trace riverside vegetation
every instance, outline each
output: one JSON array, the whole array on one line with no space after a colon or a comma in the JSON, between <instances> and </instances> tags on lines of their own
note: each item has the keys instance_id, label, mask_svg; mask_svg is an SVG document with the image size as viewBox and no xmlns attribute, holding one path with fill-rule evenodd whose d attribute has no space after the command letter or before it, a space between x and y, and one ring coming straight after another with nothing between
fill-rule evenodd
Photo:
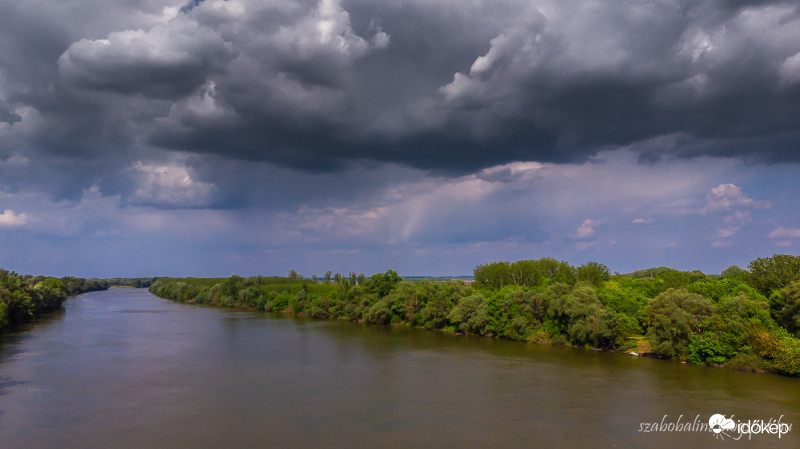
<instances>
[{"instance_id":1,"label":"riverside vegetation","mask_svg":"<svg viewBox=\"0 0 800 449\"><path fill-rule=\"evenodd\" d=\"M176 301L277 312L318 319L343 319L382 325L395 324L540 343L567 344L610 350L635 351L657 357L685 360L692 364L722 366L800 376L800 256L777 255L752 261L746 270L732 265L717 277L697 271L685 272L663 267L612 275L606 266L592 261L577 267L551 258L489 263L476 267L472 284L461 280L437 281L433 280L403 281L393 269L368 277L354 273L306 279L292 270L289 277L159 278L149 287L153 294Z\"/></svg>"},{"instance_id":2,"label":"riverside vegetation","mask_svg":"<svg viewBox=\"0 0 800 449\"><path fill-rule=\"evenodd\" d=\"M91 291L104 290L109 287L108 281L102 280L71 277L56 278L40 276L22 275L0 268L0 332L6 328L30 321L42 314L60 309L64 300L69 296Z\"/></svg>"}]
</instances>

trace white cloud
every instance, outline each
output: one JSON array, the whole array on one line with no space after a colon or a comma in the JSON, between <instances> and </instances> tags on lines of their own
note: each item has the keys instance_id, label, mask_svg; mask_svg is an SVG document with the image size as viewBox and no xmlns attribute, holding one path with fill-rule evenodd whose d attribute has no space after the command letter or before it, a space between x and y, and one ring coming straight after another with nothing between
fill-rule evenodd
<instances>
[{"instance_id":1,"label":"white cloud","mask_svg":"<svg viewBox=\"0 0 800 449\"><path fill-rule=\"evenodd\" d=\"M350 22L350 14L344 10L338 0L321 0L318 9L293 26L284 26L280 28L275 38L283 49L293 48L299 58L312 58L319 55L335 53L351 61L365 55L369 48L369 42L354 34ZM385 41L388 46L388 36L377 38L376 42L381 44Z\"/></svg>"},{"instance_id":2,"label":"white cloud","mask_svg":"<svg viewBox=\"0 0 800 449\"><path fill-rule=\"evenodd\" d=\"M752 215L748 208L767 208L769 204L763 201L757 201L745 195L741 188L732 183L723 183L712 189L710 193L706 195L706 204L699 212L703 215L713 212L730 212L721 219L726 226L717 229L716 237L711 246L716 248L733 246L733 242L729 239L735 236L745 224L751 221Z\"/></svg>"},{"instance_id":3,"label":"white cloud","mask_svg":"<svg viewBox=\"0 0 800 449\"><path fill-rule=\"evenodd\" d=\"M718 238L729 238L735 235L741 228L738 226L730 226L732 227L723 228L718 230L717 234Z\"/></svg>"},{"instance_id":4,"label":"white cloud","mask_svg":"<svg viewBox=\"0 0 800 449\"><path fill-rule=\"evenodd\" d=\"M653 219L649 218L648 219L642 218L636 218L631 221L632 224L647 224L652 223L655 221Z\"/></svg>"},{"instance_id":5,"label":"white cloud","mask_svg":"<svg viewBox=\"0 0 800 449\"><path fill-rule=\"evenodd\" d=\"M749 221L751 217L751 213L748 211L735 211L733 214L725 216L723 220L724 222L729 224L732 223L739 223Z\"/></svg>"},{"instance_id":6,"label":"white cloud","mask_svg":"<svg viewBox=\"0 0 800 449\"><path fill-rule=\"evenodd\" d=\"M784 82L788 84L794 83L800 81L800 51L794 55L785 59L779 68L779 72L782 77Z\"/></svg>"},{"instance_id":7,"label":"white cloud","mask_svg":"<svg viewBox=\"0 0 800 449\"><path fill-rule=\"evenodd\" d=\"M800 238L800 228L789 228L779 227L772 231L769 235L770 238L777 239L781 239Z\"/></svg>"},{"instance_id":8,"label":"white cloud","mask_svg":"<svg viewBox=\"0 0 800 449\"><path fill-rule=\"evenodd\" d=\"M540 174L539 172L545 166L537 162L515 162L482 169L476 176L480 178L492 182L498 181L503 182L509 182L519 180L522 178L530 179Z\"/></svg>"},{"instance_id":9,"label":"white cloud","mask_svg":"<svg viewBox=\"0 0 800 449\"><path fill-rule=\"evenodd\" d=\"M379 20L373 19L370 24L370 30L375 32L374 36L370 40L370 47L376 49L383 49L388 47L390 43L390 36L388 33L384 32Z\"/></svg>"},{"instance_id":10,"label":"white cloud","mask_svg":"<svg viewBox=\"0 0 800 449\"><path fill-rule=\"evenodd\" d=\"M720 210L727 211L736 206L751 206L755 204L754 200L748 197L742 192L741 188L731 183L725 183L713 188L710 193L706 196L706 205L699 211L704 214L710 212Z\"/></svg>"},{"instance_id":11,"label":"white cloud","mask_svg":"<svg viewBox=\"0 0 800 449\"><path fill-rule=\"evenodd\" d=\"M208 205L215 190L215 186L210 183L199 181L193 178L187 167L179 164L146 164L138 160L128 169L133 175L137 185L132 197L133 202L144 204L154 204L171 205L179 207L200 207Z\"/></svg>"},{"instance_id":12,"label":"white cloud","mask_svg":"<svg viewBox=\"0 0 800 449\"><path fill-rule=\"evenodd\" d=\"M3 213L0 216L0 227L17 227L22 226L28 223L28 216L24 213L17 214L13 210L9 209L5 209Z\"/></svg>"},{"instance_id":13,"label":"white cloud","mask_svg":"<svg viewBox=\"0 0 800 449\"><path fill-rule=\"evenodd\" d=\"M592 236L596 233L596 227L598 226L599 222L595 220L587 219L583 221L583 222L577 230L576 234L577 238L584 238Z\"/></svg>"},{"instance_id":14,"label":"white cloud","mask_svg":"<svg viewBox=\"0 0 800 449\"><path fill-rule=\"evenodd\" d=\"M520 13L514 23L507 25L505 30L490 40L487 53L476 58L467 73L457 72L453 74L453 81L440 87L439 91L447 102L496 101L512 93L514 85L520 80L516 77L524 77L524 73L537 66L537 62L541 60L546 52L540 46L547 19L535 7L529 6L526 11Z\"/></svg>"}]
</instances>

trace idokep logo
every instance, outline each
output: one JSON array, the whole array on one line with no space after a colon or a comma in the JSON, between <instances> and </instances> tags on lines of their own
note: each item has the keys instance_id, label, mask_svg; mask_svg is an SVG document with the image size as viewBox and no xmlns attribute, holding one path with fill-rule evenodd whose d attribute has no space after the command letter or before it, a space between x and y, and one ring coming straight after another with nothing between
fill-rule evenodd
<instances>
[{"instance_id":1,"label":"idokep logo","mask_svg":"<svg viewBox=\"0 0 800 449\"><path fill-rule=\"evenodd\" d=\"M768 421L761 420L733 421L734 416L732 415L728 418L721 414L714 414L709 419L709 427L716 438L723 440L725 436L735 440L739 440L746 434L749 441L753 435L765 434L776 435L780 438L791 431L792 424L783 422L783 414L777 420L769 417ZM739 435L733 436L735 434Z\"/></svg>"},{"instance_id":2,"label":"idokep logo","mask_svg":"<svg viewBox=\"0 0 800 449\"><path fill-rule=\"evenodd\" d=\"M665 414L660 421L646 422L640 423L638 431L645 433L670 432L689 432L710 433L719 440L724 441L726 437L735 440L739 440L746 435L749 441L753 435L762 435L782 437L791 431L792 424L784 421L784 414L777 418L749 420L734 420L734 415L727 417L722 414L713 414L707 421L698 414L692 421L684 420L684 415L680 414L675 421Z\"/></svg>"}]
</instances>

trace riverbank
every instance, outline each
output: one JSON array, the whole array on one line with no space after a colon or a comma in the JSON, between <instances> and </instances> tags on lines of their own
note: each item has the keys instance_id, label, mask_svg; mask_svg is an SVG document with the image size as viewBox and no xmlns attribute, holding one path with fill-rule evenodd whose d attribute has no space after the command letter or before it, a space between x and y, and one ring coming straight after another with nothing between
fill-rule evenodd
<instances>
[{"instance_id":1,"label":"riverbank","mask_svg":"<svg viewBox=\"0 0 800 449\"><path fill-rule=\"evenodd\" d=\"M722 276L711 276L698 272L684 272L663 268L612 276L599 264L591 263L576 268L551 259L492 264L476 268L476 282L468 285L460 280L405 282L392 270L369 277L336 275L327 280L268 277L203 279L197 278L160 278L149 288L152 293L167 299L226 307L234 307L322 319L337 319L383 325L390 324L544 344L577 346L624 352L648 353L659 358L675 359L698 365L721 366L756 372L768 371L791 376L800 376L800 341L779 320L785 318L787 309L785 298L792 298L794 284L780 286L768 299L759 290L754 271L730 270ZM502 279L504 269L515 274L508 283Z\"/></svg>"},{"instance_id":2,"label":"riverbank","mask_svg":"<svg viewBox=\"0 0 800 449\"><path fill-rule=\"evenodd\" d=\"M106 290L109 284L104 280L69 277L57 278L40 276L22 275L0 268L0 332L23 323L29 322L44 314L60 309L63 303L68 297L91 291Z\"/></svg>"}]
</instances>

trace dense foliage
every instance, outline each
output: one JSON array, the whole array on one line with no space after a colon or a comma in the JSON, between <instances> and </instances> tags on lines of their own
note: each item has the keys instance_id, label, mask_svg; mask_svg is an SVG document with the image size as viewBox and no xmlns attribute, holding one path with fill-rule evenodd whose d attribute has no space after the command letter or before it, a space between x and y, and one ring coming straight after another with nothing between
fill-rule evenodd
<instances>
[{"instance_id":1,"label":"dense foliage","mask_svg":"<svg viewBox=\"0 0 800 449\"><path fill-rule=\"evenodd\" d=\"M152 277L148 278L113 278L105 279L109 286L114 287L121 287L144 288L148 288L158 278Z\"/></svg>"},{"instance_id":2,"label":"dense foliage","mask_svg":"<svg viewBox=\"0 0 800 449\"><path fill-rule=\"evenodd\" d=\"M69 296L90 291L103 290L108 288L108 282L101 280L70 277L56 278L39 276L21 275L0 268L0 330L10 326L30 321L40 314L59 309L63 301Z\"/></svg>"},{"instance_id":3,"label":"dense foliage","mask_svg":"<svg viewBox=\"0 0 800 449\"><path fill-rule=\"evenodd\" d=\"M474 281L404 281L392 270L369 277L326 273L323 278L305 279L293 270L288 278L266 277L205 279L195 278L158 278L149 288L154 294L173 300L286 313L320 319L336 318L375 324L398 324L509 339L580 345L613 350L631 350L660 357L683 359L695 364L722 365L744 369L767 370L798 376L800 372L800 256L777 255L753 261L747 269L731 266L719 276L710 276L698 271L684 272L662 267L643 270L625 275L611 275L607 266L593 261L578 267L551 258L483 264L474 269Z\"/></svg>"}]
</instances>

